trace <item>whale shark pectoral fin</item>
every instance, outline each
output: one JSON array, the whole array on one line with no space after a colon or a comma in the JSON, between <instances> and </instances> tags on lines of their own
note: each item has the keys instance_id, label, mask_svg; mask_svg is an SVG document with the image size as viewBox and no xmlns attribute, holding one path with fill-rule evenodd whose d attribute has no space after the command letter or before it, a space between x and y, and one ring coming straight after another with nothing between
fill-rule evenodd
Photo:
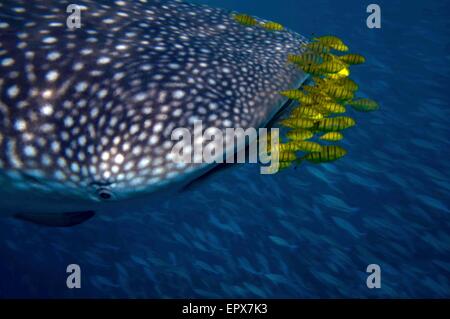
<instances>
[{"instance_id":1,"label":"whale shark pectoral fin","mask_svg":"<svg viewBox=\"0 0 450 319\"><path fill-rule=\"evenodd\" d=\"M90 219L95 215L95 211L81 211L79 212L55 213L42 214L38 213L18 213L14 215L15 218L36 224L45 226L54 227L71 227L82 223Z\"/></svg>"},{"instance_id":2,"label":"whale shark pectoral fin","mask_svg":"<svg viewBox=\"0 0 450 319\"><path fill-rule=\"evenodd\" d=\"M189 191L209 180L212 175L213 177L217 173L234 166L234 164L220 163L219 163L204 173L198 176L184 185L182 187L179 191L181 193Z\"/></svg>"}]
</instances>

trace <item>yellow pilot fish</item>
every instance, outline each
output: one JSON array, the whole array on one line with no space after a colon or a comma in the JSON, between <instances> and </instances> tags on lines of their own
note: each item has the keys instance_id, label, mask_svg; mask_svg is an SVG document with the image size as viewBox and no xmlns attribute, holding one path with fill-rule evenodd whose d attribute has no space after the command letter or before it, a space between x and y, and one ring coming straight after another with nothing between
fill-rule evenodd
<instances>
[{"instance_id":1,"label":"yellow pilot fish","mask_svg":"<svg viewBox=\"0 0 450 319\"><path fill-rule=\"evenodd\" d=\"M330 132L325 134L318 138L321 140L330 141L339 141L343 139L343 134L339 132Z\"/></svg>"},{"instance_id":2,"label":"yellow pilot fish","mask_svg":"<svg viewBox=\"0 0 450 319\"><path fill-rule=\"evenodd\" d=\"M306 152L320 152L321 150L321 145L317 143L308 141L290 141L290 142L279 144L278 147L277 147L280 153L294 152L294 153L299 151Z\"/></svg>"},{"instance_id":3,"label":"yellow pilot fish","mask_svg":"<svg viewBox=\"0 0 450 319\"><path fill-rule=\"evenodd\" d=\"M354 65L361 64L365 63L365 57L361 55L357 54L347 54L349 55L344 55L339 57L339 60L349 65Z\"/></svg>"},{"instance_id":4,"label":"yellow pilot fish","mask_svg":"<svg viewBox=\"0 0 450 319\"><path fill-rule=\"evenodd\" d=\"M347 151L343 148L339 146L331 145L329 146L322 146L322 150L319 152L310 153L304 156L303 159L316 164L325 163L335 161L343 157L347 154Z\"/></svg>"},{"instance_id":5,"label":"yellow pilot fish","mask_svg":"<svg viewBox=\"0 0 450 319\"><path fill-rule=\"evenodd\" d=\"M306 50L318 53L326 53L330 52L330 47L319 42L311 42L305 45L306 49Z\"/></svg>"},{"instance_id":6,"label":"yellow pilot fish","mask_svg":"<svg viewBox=\"0 0 450 319\"><path fill-rule=\"evenodd\" d=\"M301 66L308 65L318 65L322 63L323 61L322 57L320 55L313 52L308 52L301 55L295 55L289 54L288 57L288 61L295 63Z\"/></svg>"},{"instance_id":7,"label":"yellow pilot fish","mask_svg":"<svg viewBox=\"0 0 450 319\"><path fill-rule=\"evenodd\" d=\"M346 46L342 40L335 36L321 36L313 39L317 41L320 43L337 51L340 51L345 52L349 50L348 46Z\"/></svg>"},{"instance_id":8,"label":"yellow pilot fish","mask_svg":"<svg viewBox=\"0 0 450 319\"><path fill-rule=\"evenodd\" d=\"M285 135L290 139L296 141L308 140L314 136L314 135L315 134L310 131L302 129L297 129L295 130L290 131Z\"/></svg>"},{"instance_id":9,"label":"yellow pilot fish","mask_svg":"<svg viewBox=\"0 0 450 319\"><path fill-rule=\"evenodd\" d=\"M248 26L254 26L258 23L256 19L248 15L244 14L235 14L234 17L235 21L243 25Z\"/></svg>"},{"instance_id":10,"label":"yellow pilot fish","mask_svg":"<svg viewBox=\"0 0 450 319\"><path fill-rule=\"evenodd\" d=\"M341 116L342 117L326 118L321 120L316 123L315 128L319 131L328 132L335 131L339 131L352 127L356 124L355 120L349 117Z\"/></svg>"},{"instance_id":11,"label":"yellow pilot fish","mask_svg":"<svg viewBox=\"0 0 450 319\"><path fill-rule=\"evenodd\" d=\"M327 61L323 62L320 66L318 66L319 69L322 73L322 75L333 74L341 72L341 71L346 69L346 65L342 62L337 60L332 60L334 61Z\"/></svg>"},{"instance_id":12,"label":"yellow pilot fish","mask_svg":"<svg viewBox=\"0 0 450 319\"><path fill-rule=\"evenodd\" d=\"M340 79L329 79L325 80L325 82L327 85L338 86L342 87L347 90L355 92L356 91L360 88L359 87L354 81L349 78L344 78Z\"/></svg>"},{"instance_id":13,"label":"yellow pilot fish","mask_svg":"<svg viewBox=\"0 0 450 319\"><path fill-rule=\"evenodd\" d=\"M284 28L281 24L273 22L264 22L266 23L261 23L261 26L266 29L272 31L282 31Z\"/></svg>"},{"instance_id":14,"label":"yellow pilot fish","mask_svg":"<svg viewBox=\"0 0 450 319\"><path fill-rule=\"evenodd\" d=\"M291 128L302 128L304 129L313 128L315 124L316 123L312 120L304 119L300 118L291 118L281 121L281 123L285 126Z\"/></svg>"},{"instance_id":15,"label":"yellow pilot fish","mask_svg":"<svg viewBox=\"0 0 450 319\"><path fill-rule=\"evenodd\" d=\"M321 152L322 150L322 146L319 144L314 142L308 141L294 141L288 143L291 144L291 148L295 149L295 151L310 152Z\"/></svg>"},{"instance_id":16,"label":"yellow pilot fish","mask_svg":"<svg viewBox=\"0 0 450 319\"><path fill-rule=\"evenodd\" d=\"M321 76L325 74L323 70L320 67L320 65L308 64L304 65L298 65L303 71L304 72L314 76Z\"/></svg>"},{"instance_id":17,"label":"yellow pilot fish","mask_svg":"<svg viewBox=\"0 0 450 319\"><path fill-rule=\"evenodd\" d=\"M294 118L300 118L313 119L318 120L323 118L323 114L322 114L314 108L306 106L302 106L295 109L291 112L291 117Z\"/></svg>"},{"instance_id":18,"label":"yellow pilot fish","mask_svg":"<svg viewBox=\"0 0 450 319\"><path fill-rule=\"evenodd\" d=\"M315 93L310 95L314 101L315 104L320 103L318 104L324 103L333 102L333 99L325 93L321 92L322 93Z\"/></svg>"},{"instance_id":19,"label":"yellow pilot fish","mask_svg":"<svg viewBox=\"0 0 450 319\"><path fill-rule=\"evenodd\" d=\"M378 110L379 106L376 102L370 99L365 98L362 98L347 102L351 107L358 111L363 112L369 112L373 111Z\"/></svg>"},{"instance_id":20,"label":"yellow pilot fish","mask_svg":"<svg viewBox=\"0 0 450 319\"><path fill-rule=\"evenodd\" d=\"M323 102L316 105L316 107L320 110L324 111L326 113L333 113L338 114L345 113L346 111L346 107L338 103L332 102Z\"/></svg>"},{"instance_id":21,"label":"yellow pilot fish","mask_svg":"<svg viewBox=\"0 0 450 319\"><path fill-rule=\"evenodd\" d=\"M354 92L352 91L339 86L326 86L323 88L323 92L334 99L339 100L348 100L353 98L354 96Z\"/></svg>"}]
</instances>

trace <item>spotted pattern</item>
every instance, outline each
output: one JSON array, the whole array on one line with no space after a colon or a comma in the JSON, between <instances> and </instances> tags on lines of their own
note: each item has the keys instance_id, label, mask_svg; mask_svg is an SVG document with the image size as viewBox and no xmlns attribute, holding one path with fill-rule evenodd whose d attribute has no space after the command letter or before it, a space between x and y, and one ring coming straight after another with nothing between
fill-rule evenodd
<instances>
[{"instance_id":1,"label":"spotted pattern","mask_svg":"<svg viewBox=\"0 0 450 319\"><path fill-rule=\"evenodd\" d=\"M278 91L292 88L303 76L296 68L286 63L288 54L298 54L304 38L289 31L275 32L256 27L246 27L237 23L230 12L178 1L143 0L137 1L102 1L76 0L81 7L81 28L70 30L66 24L66 8L73 1L51 0L0 1L0 171L22 173L69 188L81 189L95 185L108 185L115 193L130 194L137 190L149 190L199 168L200 164L184 165L176 164L169 156L174 143L170 138L173 129L179 127L191 127L196 120L202 120L204 126L222 129L229 127L260 127L283 101Z\"/></svg>"}]
</instances>

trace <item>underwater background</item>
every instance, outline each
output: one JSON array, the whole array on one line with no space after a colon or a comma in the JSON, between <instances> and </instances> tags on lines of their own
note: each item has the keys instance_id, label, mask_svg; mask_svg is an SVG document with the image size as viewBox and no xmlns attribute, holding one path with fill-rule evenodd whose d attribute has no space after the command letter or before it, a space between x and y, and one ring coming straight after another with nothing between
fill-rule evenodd
<instances>
[{"instance_id":1,"label":"underwater background","mask_svg":"<svg viewBox=\"0 0 450 319\"><path fill-rule=\"evenodd\" d=\"M226 297L287 298L396 297L403 298L450 297L450 92L450 3L442 0L376 1L382 9L382 29L367 29L366 22L368 1L296 0L209 0L200 2L273 20L305 36L332 34L341 37L353 51L367 56L366 64L352 68L352 77L360 86L360 93L379 101L381 110L368 114L352 112L358 124L347 132L343 145L350 154L333 164L322 165L304 164L295 170L289 169L272 176L260 175L258 165L234 165L219 171L185 191L147 207L133 207L129 210L100 215L82 225L67 229L49 228L28 224L11 219L0 219L0 298L111 297L154 298L217 298ZM82 274L82 289L66 288L66 266L73 263L80 265ZM370 264L380 264L382 273L382 289L368 289L366 267Z\"/></svg>"}]
</instances>

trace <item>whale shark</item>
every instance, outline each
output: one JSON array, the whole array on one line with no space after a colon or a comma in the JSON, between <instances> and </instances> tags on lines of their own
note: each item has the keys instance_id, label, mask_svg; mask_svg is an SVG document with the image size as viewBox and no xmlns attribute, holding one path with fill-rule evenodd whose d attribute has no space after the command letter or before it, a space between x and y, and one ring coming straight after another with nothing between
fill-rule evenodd
<instances>
[{"instance_id":1,"label":"whale shark","mask_svg":"<svg viewBox=\"0 0 450 319\"><path fill-rule=\"evenodd\" d=\"M177 0L133 0L127 1L95 0L77 0L79 27L68 25L73 13L68 9L73 0L3 0L0 6L0 214L51 226L72 226L91 218L95 212L120 202L129 203L135 199L150 197L189 182L208 171L213 165L174 162L170 155L174 144L170 134L177 127L192 127L196 121L201 121L205 127L215 127L223 130L230 127L249 128L263 128L288 100L277 92L299 87L308 75L286 61L289 55L301 53L306 38L290 30L268 30L261 27L240 24L230 11Z\"/></svg>"}]
</instances>

